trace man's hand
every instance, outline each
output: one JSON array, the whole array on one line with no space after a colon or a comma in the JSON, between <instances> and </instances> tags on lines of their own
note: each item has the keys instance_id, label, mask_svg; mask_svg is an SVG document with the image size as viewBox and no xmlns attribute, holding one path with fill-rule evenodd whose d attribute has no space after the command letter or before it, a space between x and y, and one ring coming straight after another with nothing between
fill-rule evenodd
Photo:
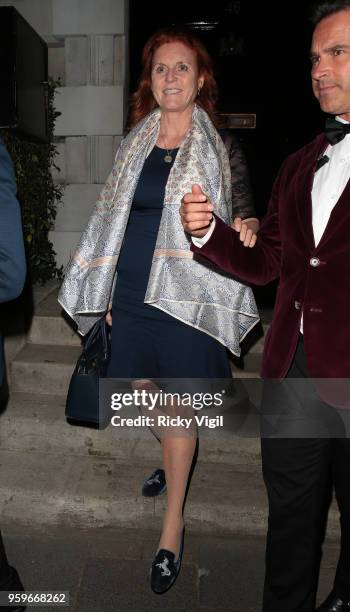
<instances>
[{"instance_id":1,"label":"man's hand","mask_svg":"<svg viewBox=\"0 0 350 612\"><path fill-rule=\"evenodd\" d=\"M240 240L244 246L252 248L256 243L257 237L257 233L259 229L259 220L256 218L250 218L243 221L240 217L236 217L233 221L231 227L240 234Z\"/></svg>"},{"instance_id":2,"label":"man's hand","mask_svg":"<svg viewBox=\"0 0 350 612\"><path fill-rule=\"evenodd\" d=\"M193 184L191 193L187 193L182 199L180 210L181 221L185 231L195 237L201 238L208 232L213 216L212 212L214 208L212 203L209 201L199 185Z\"/></svg>"},{"instance_id":3,"label":"man's hand","mask_svg":"<svg viewBox=\"0 0 350 612\"><path fill-rule=\"evenodd\" d=\"M109 310L105 316L106 323L110 326L112 326L112 312L110 309L110 312Z\"/></svg>"}]
</instances>

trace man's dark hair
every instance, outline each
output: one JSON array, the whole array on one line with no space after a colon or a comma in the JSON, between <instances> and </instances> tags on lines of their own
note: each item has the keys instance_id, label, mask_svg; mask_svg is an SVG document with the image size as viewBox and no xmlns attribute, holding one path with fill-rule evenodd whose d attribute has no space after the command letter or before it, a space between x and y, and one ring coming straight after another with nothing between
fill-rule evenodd
<instances>
[{"instance_id":1,"label":"man's dark hair","mask_svg":"<svg viewBox=\"0 0 350 612\"><path fill-rule=\"evenodd\" d=\"M321 20L331 15L339 12L343 10L350 9L350 0L323 0L314 4L311 10L311 23L315 28Z\"/></svg>"}]
</instances>

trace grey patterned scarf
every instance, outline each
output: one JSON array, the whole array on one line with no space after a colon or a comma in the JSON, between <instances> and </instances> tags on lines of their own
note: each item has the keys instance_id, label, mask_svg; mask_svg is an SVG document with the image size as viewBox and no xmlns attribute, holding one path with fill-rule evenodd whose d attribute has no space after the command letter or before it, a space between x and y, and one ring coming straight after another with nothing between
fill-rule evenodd
<instances>
[{"instance_id":1,"label":"grey patterned scarf","mask_svg":"<svg viewBox=\"0 0 350 612\"><path fill-rule=\"evenodd\" d=\"M228 275L217 272L207 263L197 261L190 250L190 237L184 233L180 220L179 209L182 196L189 191L194 183L200 184L203 190L214 203L216 213L227 223L231 223L232 215L230 169L227 151L218 133L206 113L196 105L193 110L192 125L179 150L170 172L165 191L164 205L145 298L145 302L168 313L177 319L205 332L219 341L236 355L240 354L239 343L259 319L257 309L251 289L238 282ZM157 109L144 118L123 140L118 150L112 171L107 180L74 255L67 267L58 301L76 323L82 336L88 332L97 319L104 315L110 306L117 277L116 268L134 194L144 162L157 140L160 124L160 110Z\"/></svg>"}]
</instances>

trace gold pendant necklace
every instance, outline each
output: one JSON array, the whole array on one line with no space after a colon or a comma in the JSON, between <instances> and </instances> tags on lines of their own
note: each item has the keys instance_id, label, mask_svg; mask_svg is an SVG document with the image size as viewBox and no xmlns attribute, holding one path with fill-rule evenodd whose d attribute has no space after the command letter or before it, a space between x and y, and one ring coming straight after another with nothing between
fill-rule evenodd
<instances>
[{"instance_id":1,"label":"gold pendant necklace","mask_svg":"<svg viewBox=\"0 0 350 612\"><path fill-rule=\"evenodd\" d=\"M176 149L181 143L184 137L184 135L181 139L179 143L178 140L175 144L175 147L171 149L167 149L165 140L164 136L161 136L161 139L164 144L164 145L166 152L166 153L163 158L166 163L172 163L173 161L173 153Z\"/></svg>"},{"instance_id":2,"label":"gold pendant necklace","mask_svg":"<svg viewBox=\"0 0 350 612\"><path fill-rule=\"evenodd\" d=\"M162 135L162 141L163 141L166 152L166 153L163 158L166 163L171 163L173 162L173 158L172 154L174 149L167 149L164 137Z\"/></svg>"}]
</instances>

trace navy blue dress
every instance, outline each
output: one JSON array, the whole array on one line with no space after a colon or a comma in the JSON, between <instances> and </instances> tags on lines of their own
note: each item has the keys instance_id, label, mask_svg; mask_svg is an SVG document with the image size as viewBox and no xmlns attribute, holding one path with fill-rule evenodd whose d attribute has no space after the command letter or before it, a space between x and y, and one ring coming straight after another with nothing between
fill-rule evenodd
<instances>
[{"instance_id":1,"label":"navy blue dress","mask_svg":"<svg viewBox=\"0 0 350 612\"><path fill-rule=\"evenodd\" d=\"M118 378L232 378L226 348L207 334L184 323L155 307L144 303L146 290L162 212L166 184L172 164L164 161L165 150L155 146L146 160L136 188L123 243L117 265L118 275L112 303L112 348L108 376ZM172 156L174 161L177 151L173 149Z\"/></svg>"}]
</instances>

